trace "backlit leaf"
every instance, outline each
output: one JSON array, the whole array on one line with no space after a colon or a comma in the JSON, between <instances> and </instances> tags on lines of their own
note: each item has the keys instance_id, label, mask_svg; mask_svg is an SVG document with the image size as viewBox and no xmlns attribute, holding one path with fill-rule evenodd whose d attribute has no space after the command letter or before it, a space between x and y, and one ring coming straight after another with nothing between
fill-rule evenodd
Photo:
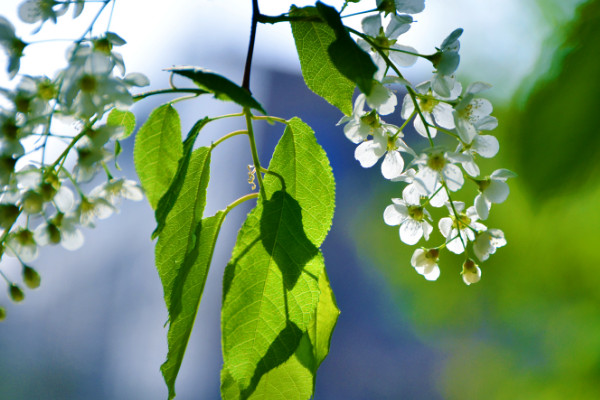
<instances>
[{"instance_id":1,"label":"backlit leaf","mask_svg":"<svg viewBox=\"0 0 600 400\"><path fill-rule=\"evenodd\" d=\"M191 332L204 287L219 230L225 214L222 210L212 217L201 219L206 202L206 190L209 179L210 149L204 147L196 150L192 153L187 174L174 206L167 217L165 226L159 236L155 251L156 266L163 285L165 300L169 314L168 353L167 359L161 369L169 390L169 400L175 396L175 382Z\"/></svg>"},{"instance_id":2,"label":"backlit leaf","mask_svg":"<svg viewBox=\"0 0 600 400\"><path fill-rule=\"evenodd\" d=\"M266 112L257 100L255 100L249 92L228 79L220 75L205 69L195 67L181 66L167 69L167 70L179 75L184 76L192 80L201 88L213 93L215 98L227 101L232 101L246 108L255 109L266 115Z\"/></svg>"},{"instance_id":3,"label":"backlit leaf","mask_svg":"<svg viewBox=\"0 0 600 400\"><path fill-rule=\"evenodd\" d=\"M296 361L298 354L312 354L308 333L316 316L319 303L320 279L324 269L323 258L318 248L324 239L331 225L334 207L334 180L325 152L316 142L312 130L295 117L290 123L276 148L269 169L274 174L266 174L264 181L266 199L260 198L256 207L248 216L240 232L224 277L224 294L222 314L224 369L222 376L222 394L224 398L264 398L263 393L271 393L271 382L286 379L298 386L287 395L289 399L308 399L313 391L313 368Z\"/></svg>"},{"instance_id":4,"label":"backlit leaf","mask_svg":"<svg viewBox=\"0 0 600 400\"><path fill-rule=\"evenodd\" d=\"M317 21L292 21L291 26L299 58L303 76L307 87L333 105L339 108L344 114L348 115L352 114L352 100L355 84L339 72L330 59L327 48L336 40L336 35L328 24ZM291 16L307 17L312 16L320 16L315 7L296 8L292 6Z\"/></svg>"},{"instance_id":5,"label":"backlit leaf","mask_svg":"<svg viewBox=\"0 0 600 400\"><path fill-rule=\"evenodd\" d=\"M168 103L153 110L148 119L140 129L136 135L134 150L134 163L139 178L151 206L155 209L159 200L168 188L176 172L179 160L182 155L182 149L180 120L177 111Z\"/></svg>"}]
</instances>

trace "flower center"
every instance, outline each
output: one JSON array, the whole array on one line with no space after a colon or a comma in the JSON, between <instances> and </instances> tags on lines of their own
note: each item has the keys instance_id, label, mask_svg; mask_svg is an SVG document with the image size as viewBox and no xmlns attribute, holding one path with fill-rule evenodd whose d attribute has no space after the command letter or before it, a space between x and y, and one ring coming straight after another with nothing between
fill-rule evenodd
<instances>
[{"instance_id":1,"label":"flower center","mask_svg":"<svg viewBox=\"0 0 600 400\"><path fill-rule=\"evenodd\" d=\"M408 213L410 217L411 218L417 221L422 221L424 218L424 212L422 207L420 206L409 206L408 209Z\"/></svg>"},{"instance_id":2,"label":"flower center","mask_svg":"<svg viewBox=\"0 0 600 400\"><path fill-rule=\"evenodd\" d=\"M378 128L381 126L380 125L377 114L376 115L375 109L367 114L364 114L366 115L360 117L361 122L369 126L374 129Z\"/></svg>"},{"instance_id":3,"label":"flower center","mask_svg":"<svg viewBox=\"0 0 600 400\"><path fill-rule=\"evenodd\" d=\"M431 155L428 159L427 164L427 166L431 169L435 171L442 171L446 164L446 160L443 155L438 153L438 154Z\"/></svg>"},{"instance_id":4,"label":"flower center","mask_svg":"<svg viewBox=\"0 0 600 400\"><path fill-rule=\"evenodd\" d=\"M112 43L106 38L102 38L93 41L94 49L95 50L103 53L107 55L110 55L112 48Z\"/></svg>"},{"instance_id":5,"label":"flower center","mask_svg":"<svg viewBox=\"0 0 600 400\"><path fill-rule=\"evenodd\" d=\"M56 95L56 90L54 86L51 82L47 80L39 83L38 82L37 89L38 90L37 95L43 100L48 101L53 99Z\"/></svg>"},{"instance_id":6,"label":"flower center","mask_svg":"<svg viewBox=\"0 0 600 400\"><path fill-rule=\"evenodd\" d=\"M490 185L491 183L491 179L487 178L489 179L480 180L476 181L480 192L484 192Z\"/></svg>"},{"instance_id":7,"label":"flower center","mask_svg":"<svg viewBox=\"0 0 600 400\"><path fill-rule=\"evenodd\" d=\"M439 250L437 249L430 249L425 253L425 257L428 259L436 261L439 257Z\"/></svg>"},{"instance_id":8,"label":"flower center","mask_svg":"<svg viewBox=\"0 0 600 400\"><path fill-rule=\"evenodd\" d=\"M432 113L434 108L439 102L440 101L436 100L429 95L426 97L421 97L419 100L420 107L423 112Z\"/></svg>"},{"instance_id":9,"label":"flower center","mask_svg":"<svg viewBox=\"0 0 600 400\"><path fill-rule=\"evenodd\" d=\"M83 92L92 93L95 91L98 85L96 78L92 75L86 74L87 75L83 75L79 82L80 87Z\"/></svg>"},{"instance_id":10,"label":"flower center","mask_svg":"<svg viewBox=\"0 0 600 400\"><path fill-rule=\"evenodd\" d=\"M452 217L453 221L453 228L460 230L462 230L468 227L471 222L471 219L464 213L459 213L458 220L454 217Z\"/></svg>"}]
</instances>

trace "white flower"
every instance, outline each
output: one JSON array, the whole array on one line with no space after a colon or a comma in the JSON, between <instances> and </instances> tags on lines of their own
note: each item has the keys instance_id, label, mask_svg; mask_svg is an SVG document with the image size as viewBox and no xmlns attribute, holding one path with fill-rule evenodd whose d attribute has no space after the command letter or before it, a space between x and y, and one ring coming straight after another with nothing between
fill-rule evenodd
<instances>
[{"instance_id":1,"label":"white flower","mask_svg":"<svg viewBox=\"0 0 600 400\"><path fill-rule=\"evenodd\" d=\"M496 128L498 124L498 120L490 115L493 110L493 106L487 99L479 98L475 98L474 95L492 86L481 82L475 82L468 87L461 101L456 106L453 113L456 129L461 139L464 143L469 144L476 138L478 132L482 130L492 130Z\"/></svg>"},{"instance_id":2,"label":"white flower","mask_svg":"<svg viewBox=\"0 0 600 400\"><path fill-rule=\"evenodd\" d=\"M84 242L84 236L77 226L78 220L75 215L66 216L60 212L50 221L40 224L35 230L34 235L36 242L40 245L46 245L50 244L54 245L60 243L66 250L75 250L80 248Z\"/></svg>"},{"instance_id":3,"label":"white flower","mask_svg":"<svg viewBox=\"0 0 600 400\"><path fill-rule=\"evenodd\" d=\"M120 202L121 198L127 199L135 201L139 201L143 199L143 193L141 187L134 181L121 178L122 179L112 179L95 188L90 192L90 196L99 198L103 198L115 207Z\"/></svg>"},{"instance_id":4,"label":"white flower","mask_svg":"<svg viewBox=\"0 0 600 400\"><path fill-rule=\"evenodd\" d=\"M506 179L517 176L513 172L506 169L498 169L491 174L488 178L476 181L479 187L479 193L475 199L475 206L479 217L483 220L487 219L489 215L489 211L492 203L501 203L505 201L509 193L509 188L506 182Z\"/></svg>"},{"instance_id":5,"label":"white flower","mask_svg":"<svg viewBox=\"0 0 600 400\"><path fill-rule=\"evenodd\" d=\"M418 204L411 204L402 199L394 198L392 200L394 204L389 205L384 212L384 219L385 223L392 226L396 225L400 225L399 233L401 241L409 245L415 245L423 236L427 241L433 229L427 219L431 220L431 216L425 208Z\"/></svg>"},{"instance_id":6,"label":"white flower","mask_svg":"<svg viewBox=\"0 0 600 400\"><path fill-rule=\"evenodd\" d=\"M463 269L461 273L464 282L468 285L479 282L481 275L481 271L477 264L471 259L467 259L463 264Z\"/></svg>"},{"instance_id":7,"label":"white flower","mask_svg":"<svg viewBox=\"0 0 600 400\"><path fill-rule=\"evenodd\" d=\"M415 250L411 259L411 264L419 274L423 275L428 281L436 281L440 274L440 270L438 264L437 264L439 256L439 250L435 249L426 250L426 249L421 248Z\"/></svg>"},{"instance_id":8,"label":"white flower","mask_svg":"<svg viewBox=\"0 0 600 400\"><path fill-rule=\"evenodd\" d=\"M451 217L445 217L440 219L438 226L442 234L446 239L446 246L448 250L456 254L463 253L468 242L475 240L475 232L483 231L487 229L484 224L477 222L478 216L474 207L469 207L464 213L463 210L465 205L463 202L455 201L452 204L448 203L447 206ZM454 212L456 210L456 216Z\"/></svg>"},{"instance_id":9,"label":"white flower","mask_svg":"<svg viewBox=\"0 0 600 400\"><path fill-rule=\"evenodd\" d=\"M369 135L375 136L383 133L387 126L379 117L374 110L367 113L364 110L364 105L366 101L366 97L364 94L360 94L355 101L353 112L351 116L345 116L339 121L337 125L345 123L344 132L347 138L354 143L358 144L366 140Z\"/></svg>"},{"instance_id":10,"label":"white flower","mask_svg":"<svg viewBox=\"0 0 600 400\"><path fill-rule=\"evenodd\" d=\"M425 128L423 117L428 125L434 125L434 120L437 125L447 129L454 129L455 125L453 115L453 109L451 105L446 102L454 100L460 95L462 88L459 82L456 84L448 97L441 97L433 92L431 86L431 81L426 81L416 86L415 91L417 94L417 102L420 110L423 118L415 112L415 106L411 95L407 94L404 98L401 113L401 117L406 120L410 118L414 112L414 126L417 132L424 137L428 139L427 129L432 139L436 136L437 130L432 127Z\"/></svg>"},{"instance_id":11,"label":"white flower","mask_svg":"<svg viewBox=\"0 0 600 400\"><path fill-rule=\"evenodd\" d=\"M0 46L2 46L6 52L9 59L9 62L7 70L11 80L16 75L20 67L20 59L27 44L15 35L15 29L11 22L4 17L0 15Z\"/></svg>"},{"instance_id":12,"label":"white flower","mask_svg":"<svg viewBox=\"0 0 600 400\"><path fill-rule=\"evenodd\" d=\"M11 233L6 241L6 254L10 256L17 257L21 262L26 263L34 261L38 255L38 247L34 239L33 233L29 230L25 228L20 229Z\"/></svg>"},{"instance_id":13,"label":"white flower","mask_svg":"<svg viewBox=\"0 0 600 400\"><path fill-rule=\"evenodd\" d=\"M484 261L488 259L490 255L495 253L496 249L504 246L507 242L502 231L498 229L489 229L480 233L479 233L473 245L473 251L480 261Z\"/></svg>"},{"instance_id":14,"label":"white flower","mask_svg":"<svg viewBox=\"0 0 600 400\"><path fill-rule=\"evenodd\" d=\"M103 219L107 218L115 211L115 207L103 198L83 197L79 206L76 210L74 215L79 221L80 225L90 227L94 227L95 219Z\"/></svg>"},{"instance_id":15,"label":"white flower","mask_svg":"<svg viewBox=\"0 0 600 400\"><path fill-rule=\"evenodd\" d=\"M434 186L428 189L426 184L417 176L417 172L412 168L405 171L400 175L390 180L395 181L407 182L407 186L403 190L403 198L408 202L412 204L419 204L422 198L425 198L432 207L442 207L448 200L448 196L446 192L439 181L435 180Z\"/></svg>"},{"instance_id":16,"label":"white flower","mask_svg":"<svg viewBox=\"0 0 600 400\"><path fill-rule=\"evenodd\" d=\"M387 12L386 13L396 13L394 12L413 14L419 13L423 11L425 7L425 0L377 0L377 6L378 10Z\"/></svg>"},{"instance_id":17,"label":"white flower","mask_svg":"<svg viewBox=\"0 0 600 400\"><path fill-rule=\"evenodd\" d=\"M444 97L450 97L457 83L453 74L456 70L460 61L459 51L460 47L459 37L462 35L463 29L460 28L455 30L442 42L441 47L438 52L428 58L432 63L436 69L432 82L432 87L433 91Z\"/></svg>"},{"instance_id":18,"label":"white flower","mask_svg":"<svg viewBox=\"0 0 600 400\"><path fill-rule=\"evenodd\" d=\"M399 131L396 136L387 130L382 133L378 133L374 135L372 140L365 141L358 146L355 151L355 157L361 164L362 168L367 168L371 167L385 154L384 160L381 165L381 172L385 179L392 179L396 178L402 174L404 167L404 161L399 151L407 152L414 155L414 153L401 138L403 135Z\"/></svg>"},{"instance_id":19,"label":"white flower","mask_svg":"<svg viewBox=\"0 0 600 400\"><path fill-rule=\"evenodd\" d=\"M374 14L363 19L362 24L363 32L370 36L375 45L396 65L402 67L408 67L414 65L417 60L417 50L409 46L404 46L396 43L398 37L402 34L408 31L413 20L411 16L405 15L399 16L394 14L390 17L390 21L387 27L383 28L380 14ZM387 66L385 60L378 51L365 41L359 39L358 43L362 48L370 54L373 61L378 68L378 71L374 78L379 81L383 79Z\"/></svg>"},{"instance_id":20,"label":"white flower","mask_svg":"<svg viewBox=\"0 0 600 400\"><path fill-rule=\"evenodd\" d=\"M41 21L42 23L49 19L56 23L57 17L65 14L69 6L69 2L64 2L58 10L53 9L54 6L61 3L54 0L27 0L21 4L18 9L18 13L19 17L23 22L32 24Z\"/></svg>"},{"instance_id":21,"label":"white flower","mask_svg":"<svg viewBox=\"0 0 600 400\"><path fill-rule=\"evenodd\" d=\"M472 142L464 147L459 145L456 152L463 151L463 155L467 157L466 161L462 161L461 163L466 172L473 177L479 176L480 172L479 166L475 162L475 154L478 154L485 158L492 158L499 152L499 142L493 135L476 135Z\"/></svg>"},{"instance_id":22,"label":"white flower","mask_svg":"<svg viewBox=\"0 0 600 400\"><path fill-rule=\"evenodd\" d=\"M453 163L465 161L465 156L461 154L436 151L434 151L429 154L422 153L419 157L414 160L414 163L420 166L420 169L416 176L424 185L428 194L432 194L439 189L438 184L444 181L449 191L456 191L460 189L464 183L464 179L461 169Z\"/></svg>"}]
</instances>

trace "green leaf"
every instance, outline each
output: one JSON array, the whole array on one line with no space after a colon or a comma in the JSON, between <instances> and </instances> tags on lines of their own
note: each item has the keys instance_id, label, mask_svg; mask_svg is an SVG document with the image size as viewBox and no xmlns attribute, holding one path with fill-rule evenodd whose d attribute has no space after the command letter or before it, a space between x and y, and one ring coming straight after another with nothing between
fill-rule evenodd
<instances>
[{"instance_id":1,"label":"green leaf","mask_svg":"<svg viewBox=\"0 0 600 400\"><path fill-rule=\"evenodd\" d=\"M248 390L242 391L227 369L222 370L222 387L223 399L259 399L280 400L307 399L311 397L314 391L314 384L316 372L321 363L328 354L331 336L339 315L339 311L336 305L324 268L319 280L320 295L318 304L308 330L300 339L293 355L280 364L264 373L252 393ZM276 357L264 357L263 367ZM285 353L285 349L278 349L281 353Z\"/></svg>"},{"instance_id":2,"label":"green leaf","mask_svg":"<svg viewBox=\"0 0 600 400\"><path fill-rule=\"evenodd\" d=\"M155 251L156 266L163 285L165 300L169 314L168 351L167 359L161 369L169 390L169 400L175 396L175 382L191 332L204 287L219 230L226 213L220 210L215 216L201 219L206 202L206 190L209 180L210 148L202 147L192 153L187 174L174 206L166 219L166 224L159 237Z\"/></svg>"},{"instance_id":3,"label":"green leaf","mask_svg":"<svg viewBox=\"0 0 600 400\"><path fill-rule=\"evenodd\" d=\"M336 39L328 48L328 52L332 62L340 72L350 80L356 83L361 91L367 95L371 93L373 77L377 70L376 66L369 55L359 47L349 34L346 28L341 21L340 15L335 8L326 5L317 1L316 6L317 10L320 15L335 33Z\"/></svg>"},{"instance_id":4,"label":"green leaf","mask_svg":"<svg viewBox=\"0 0 600 400\"><path fill-rule=\"evenodd\" d=\"M189 132L183 144L183 155L179 161L177 170L173 179L168 189L160 199L157 207L155 211L155 218L157 222L157 226L152 235L152 239L159 235L164 227L167 216L176 202L183 185L187 172L194 144L198 135L201 130L210 120L207 116L203 119L196 122ZM210 157L207 157L205 168L209 168Z\"/></svg>"},{"instance_id":5,"label":"green leaf","mask_svg":"<svg viewBox=\"0 0 600 400\"><path fill-rule=\"evenodd\" d=\"M340 109L344 114L348 115L352 114L352 100L355 84L339 72L328 56L328 47L337 39L334 31L326 23L311 21L292 21L291 26L299 58L303 76L307 87L333 105ZM294 17L301 17L320 16L315 7L296 8L292 7L290 15Z\"/></svg>"},{"instance_id":6,"label":"green leaf","mask_svg":"<svg viewBox=\"0 0 600 400\"><path fill-rule=\"evenodd\" d=\"M333 292L330 285L325 269L319 278L320 294L316 312L316 317L312 321L308 331L312 348L315 365L314 366L315 371L320 365L329 353L331 338L334 329L340 312L337 306Z\"/></svg>"},{"instance_id":7,"label":"green leaf","mask_svg":"<svg viewBox=\"0 0 600 400\"><path fill-rule=\"evenodd\" d=\"M134 148L134 162L138 176L151 206L155 209L159 200L166 191L177 170L178 162L182 155L181 129L179 116L176 110L168 103L153 110L148 119L137 133Z\"/></svg>"},{"instance_id":8,"label":"green leaf","mask_svg":"<svg viewBox=\"0 0 600 400\"><path fill-rule=\"evenodd\" d=\"M281 373L300 385L291 392L297 393L288 399L309 398L313 388L312 368L289 361L306 340L307 331L315 317L319 301L319 279L325 267L319 248L330 228L334 209L334 179L325 153L315 140L313 131L299 119L295 118L290 121L275 151L264 182L266 199L260 198L256 208L249 214L240 232L224 277L224 295L222 313L222 324L224 363L222 395L226 398L248 398L255 393L262 393L265 383L272 375ZM300 369L307 369L311 376L309 380Z\"/></svg>"},{"instance_id":9,"label":"green leaf","mask_svg":"<svg viewBox=\"0 0 600 400\"><path fill-rule=\"evenodd\" d=\"M124 129L124 135L119 139L124 139L130 136L133 132L135 128L136 121L135 116L132 112L128 111L124 111L114 108L109 114L107 118L107 124L110 125L122 126Z\"/></svg>"},{"instance_id":10,"label":"green leaf","mask_svg":"<svg viewBox=\"0 0 600 400\"><path fill-rule=\"evenodd\" d=\"M115 167L117 170L121 170L121 168L119 164L118 163L118 157L121 153L122 152L122 148L121 144L119 140L116 140L115 142L114 153L114 163Z\"/></svg>"},{"instance_id":11,"label":"green leaf","mask_svg":"<svg viewBox=\"0 0 600 400\"><path fill-rule=\"evenodd\" d=\"M174 67L167 70L179 75L185 76L195 82L201 88L213 93L215 98L226 101L232 101L246 108L255 109L266 115L266 112L258 101L254 99L252 95L245 89L226 78L220 75L205 69L194 67L185 67Z\"/></svg>"}]
</instances>

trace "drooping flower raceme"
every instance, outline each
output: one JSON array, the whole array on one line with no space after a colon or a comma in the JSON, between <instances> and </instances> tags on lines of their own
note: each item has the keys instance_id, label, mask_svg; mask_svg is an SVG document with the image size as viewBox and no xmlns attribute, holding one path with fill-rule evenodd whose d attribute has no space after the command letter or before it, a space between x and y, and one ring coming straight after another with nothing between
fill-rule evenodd
<instances>
[{"instance_id":1,"label":"drooping flower raceme","mask_svg":"<svg viewBox=\"0 0 600 400\"><path fill-rule=\"evenodd\" d=\"M119 141L125 138L124 125L111 123L106 114L118 108L123 115L133 103L132 89L147 85L149 80L140 73L126 73L123 56L113 50L125 44L124 40L112 31L93 38L91 34L95 19L83 38L73 42L67 52L67 65L53 76L18 75L20 62L27 44L17 34L13 25L5 17L0 17L0 45L8 55L8 77L18 79L14 88L0 88L1 103L0 110L0 254L18 258L29 277L27 282L35 286L37 273L27 264L35 260L41 246L60 244L70 251L82 246L84 239L81 227L92 227L97 219L105 218L116 211L121 199L139 200L143 197L140 186L129 180L113 177L108 161L116 157L120 151ZM54 22L74 4L74 17L80 16L85 3L81 0L60 2L52 0L24 0L17 11L21 21L39 24L34 33L38 32L49 19ZM99 183L89 194L84 183L98 178L98 171L106 171L106 183ZM128 114L127 119L134 119L133 114ZM10 287L18 287L7 281Z\"/></svg>"}]
</instances>

